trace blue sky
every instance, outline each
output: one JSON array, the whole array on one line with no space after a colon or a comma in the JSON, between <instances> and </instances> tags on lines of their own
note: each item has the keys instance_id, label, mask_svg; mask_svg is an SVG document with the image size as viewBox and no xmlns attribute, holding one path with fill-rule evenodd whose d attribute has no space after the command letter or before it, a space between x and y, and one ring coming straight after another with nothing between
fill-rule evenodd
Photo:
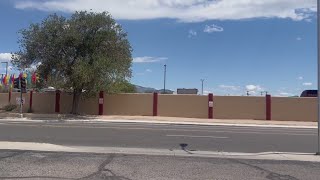
<instances>
[{"instance_id":1,"label":"blue sky","mask_svg":"<svg viewBox=\"0 0 320 180\"><path fill-rule=\"evenodd\" d=\"M138 85L157 88L163 88L163 65L167 63L167 87L173 90L180 88L201 88L200 79L205 79L205 93L210 92L221 95L244 95L248 89L254 95L258 95L262 91L267 91L273 95L284 96L299 95L303 89L316 89L317 72L316 65L317 60L316 47L316 23L315 12L316 0L271 0L267 2L263 0L246 0L242 1L232 0L211 1L207 0L124 0L120 2L115 0L104 1L100 0L91 1L79 0L43 0L39 1L3 0L0 4L0 20L2 24L0 31L0 61L6 61L9 53L18 50L17 37L17 30L28 27L29 23L39 22L49 14L55 12L67 16L76 10L108 11L112 14L128 33L129 39L134 50L133 55L134 61L132 82ZM0 74L4 72L4 65L2 65Z\"/></svg>"}]
</instances>

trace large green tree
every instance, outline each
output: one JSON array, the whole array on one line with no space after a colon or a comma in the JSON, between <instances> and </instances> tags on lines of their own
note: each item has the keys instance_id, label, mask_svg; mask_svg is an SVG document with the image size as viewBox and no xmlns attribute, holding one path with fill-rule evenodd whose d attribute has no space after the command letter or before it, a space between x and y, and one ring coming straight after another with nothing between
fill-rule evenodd
<instances>
[{"instance_id":1,"label":"large green tree","mask_svg":"<svg viewBox=\"0 0 320 180\"><path fill-rule=\"evenodd\" d=\"M22 69L27 68L35 64L39 65L37 71L42 79L43 77L49 85L54 85L54 87L66 90L73 90L73 103L72 112L76 115L80 98L85 94L94 94L101 90L114 92L121 91L115 87L131 87L128 80L131 76L132 54L131 56L132 49L128 40L127 35L119 24L118 25L108 12L98 13L82 11L74 13L69 19L55 14L49 16L40 23L31 24L29 28L21 30L19 40L20 50L13 55L12 63Z\"/></svg>"}]
</instances>

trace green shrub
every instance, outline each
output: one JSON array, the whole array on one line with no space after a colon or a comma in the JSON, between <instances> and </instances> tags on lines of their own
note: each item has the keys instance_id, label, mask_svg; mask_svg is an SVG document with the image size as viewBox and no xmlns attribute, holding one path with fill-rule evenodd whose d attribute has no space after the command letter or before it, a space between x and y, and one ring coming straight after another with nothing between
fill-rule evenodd
<instances>
[{"instance_id":1,"label":"green shrub","mask_svg":"<svg viewBox=\"0 0 320 180\"><path fill-rule=\"evenodd\" d=\"M2 109L8 112L10 112L17 108L17 106L12 104L11 104L4 106Z\"/></svg>"}]
</instances>

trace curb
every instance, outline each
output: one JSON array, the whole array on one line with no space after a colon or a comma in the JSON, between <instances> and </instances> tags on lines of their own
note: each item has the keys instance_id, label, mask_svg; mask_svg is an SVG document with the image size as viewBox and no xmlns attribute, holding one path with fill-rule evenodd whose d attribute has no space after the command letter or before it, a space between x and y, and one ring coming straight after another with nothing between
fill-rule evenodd
<instances>
[{"instance_id":1,"label":"curb","mask_svg":"<svg viewBox=\"0 0 320 180\"><path fill-rule=\"evenodd\" d=\"M239 123L233 123L213 122L216 120L212 120L212 122L207 122L185 121L181 121L159 120L147 120L138 118L134 119L129 118L127 119L118 119L115 116L114 119L101 119L101 116L79 116L67 114L40 114L24 113L22 120L19 113L0 113L0 121L3 120L10 122L49 122L47 121L54 122L71 122L94 123L137 123L160 124L184 125L214 126L223 126L246 127L260 127L291 128L298 128L313 129L317 129L317 126L307 125L301 125L293 124L295 125L285 124L264 124L246 123L242 123L239 119Z\"/></svg>"},{"instance_id":2,"label":"curb","mask_svg":"<svg viewBox=\"0 0 320 180\"><path fill-rule=\"evenodd\" d=\"M247 127L276 128L280 128L311 129L317 129L317 126L308 126L286 125L272 125L250 124L242 124L220 123L212 123L190 122L186 122L164 121L157 121L135 120L115 120L117 119L109 120L98 119L88 120L69 120L61 118L62 119L54 119L56 120L48 119L44 119L46 118L40 119L17 118L13 119L0 119L1 123L1 120L7 122L15 122L13 123L22 122L29 123L34 122L49 123L47 122L56 123L84 123L88 124L99 123L132 123L130 124L137 123L165 125L184 125L205 126L220 126L241 127Z\"/></svg>"}]
</instances>

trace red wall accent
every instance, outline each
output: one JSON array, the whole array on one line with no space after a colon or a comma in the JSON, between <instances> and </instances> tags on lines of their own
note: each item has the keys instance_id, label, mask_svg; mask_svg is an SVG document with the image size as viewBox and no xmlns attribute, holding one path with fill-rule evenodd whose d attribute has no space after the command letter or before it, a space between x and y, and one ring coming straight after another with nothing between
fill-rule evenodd
<instances>
[{"instance_id":1,"label":"red wall accent","mask_svg":"<svg viewBox=\"0 0 320 180\"><path fill-rule=\"evenodd\" d=\"M154 93L153 96L153 116L157 116L158 114L158 93Z\"/></svg>"},{"instance_id":2,"label":"red wall accent","mask_svg":"<svg viewBox=\"0 0 320 180\"><path fill-rule=\"evenodd\" d=\"M55 111L56 113L60 113L60 91L58 90L57 89L56 94L55 107Z\"/></svg>"},{"instance_id":3,"label":"red wall accent","mask_svg":"<svg viewBox=\"0 0 320 180\"><path fill-rule=\"evenodd\" d=\"M10 105L11 99L11 97L12 93L10 89L9 94L9 99L8 100Z\"/></svg>"},{"instance_id":4,"label":"red wall accent","mask_svg":"<svg viewBox=\"0 0 320 180\"><path fill-rule=\"evenodd\" d=\"M29 106L30 111L32 109L33 97L33 91L30 91L30 95Z\"/></svg>"},{"instance_id":5,"label":"red wall accent","mask_svg":"<svg viewBox=\"0 0 320 180\"><path fill-rule=\"evenodd\" d=\"M271 95L266 95L266 120L271 120L272 116L271 111Z\"/></svg>"},{"instance_id":6,"label":"red wall accent","mask_svg":"<svg viewBox=\"0 0 320 180\"><path fill-rule=\"evenodd\" d=\"M208 94L208 119L213 119L213 107L211 107L209 106L210 102L213 102L213 94L209 93L211 94Z\"/></svg>"},{"instance_id":7,"label":"red wall accent","mask_svg":"<svg viewBox=\"0 0 320 180\"><path fill-rule=\"evenodd\" d=\"M100 91L99 96L99 115L103 115L103 111L104 107L103 108L104 102L104 92L102 91Z\"/></svg>"}]
</instances>

